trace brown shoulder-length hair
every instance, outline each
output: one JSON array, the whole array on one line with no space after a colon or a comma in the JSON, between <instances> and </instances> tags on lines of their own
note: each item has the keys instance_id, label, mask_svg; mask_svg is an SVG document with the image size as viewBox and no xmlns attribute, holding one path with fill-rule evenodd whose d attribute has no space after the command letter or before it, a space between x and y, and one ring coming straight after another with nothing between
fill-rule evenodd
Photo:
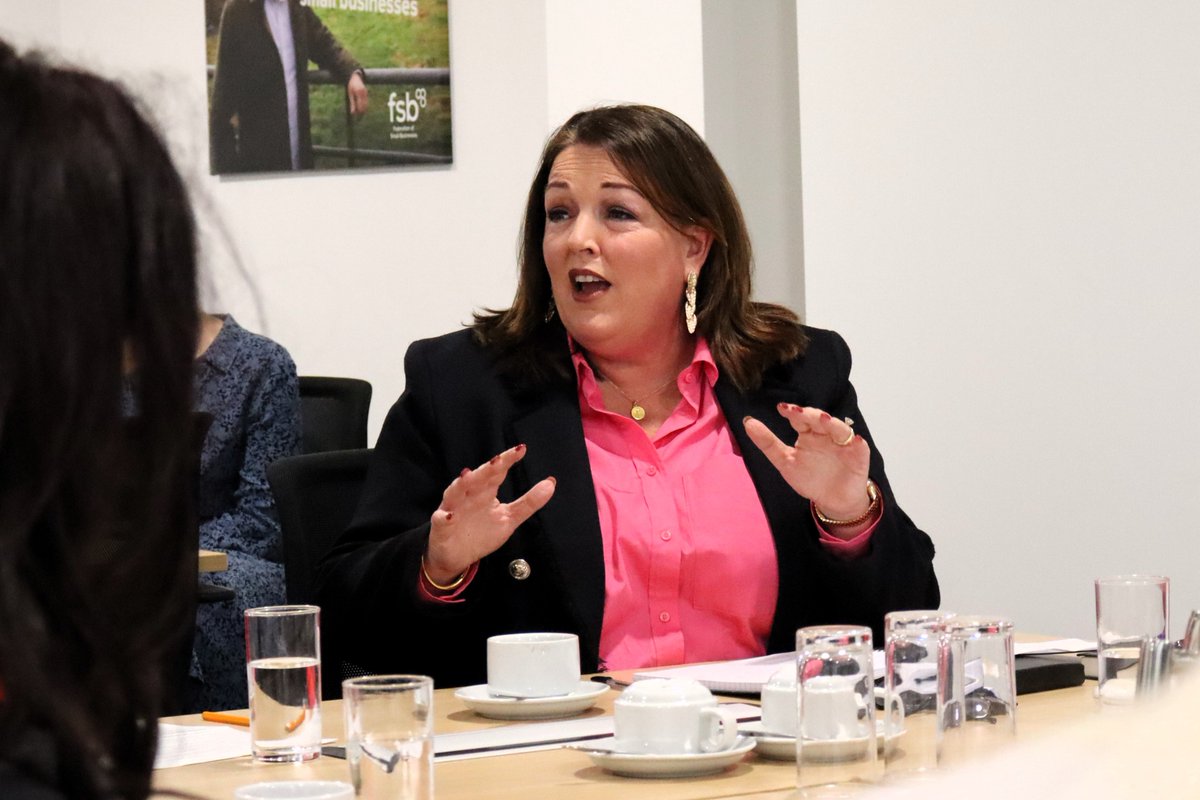
<instances>
[{"instance_id":1,"label":"brown shoulder-length hair","mask_svg":"<svg viewBox=\"0 0 1200 800\"><path fill-rule=\"evenodd\" d=\"M518 288L511 308L485 311L476 314L473 328L478 341L496 353L509 371L538 383L571 375L562 325L556 316L548 319L552 293L542 248L545 223L544 192L553 163L562 151L575 144L603 149L659 213L677 229L699 225L712 233L713 241L697 285L697 332L706 337L720 373L741 391L758 387L764 370L803 353L807 340L796 314L782 306L752 301L752 248L739 203L725 175L706 144L687 123L663 109L642 105L613 105L578 112L549 137L529 192L521 234Z\"/></svg>"}]
</instances>

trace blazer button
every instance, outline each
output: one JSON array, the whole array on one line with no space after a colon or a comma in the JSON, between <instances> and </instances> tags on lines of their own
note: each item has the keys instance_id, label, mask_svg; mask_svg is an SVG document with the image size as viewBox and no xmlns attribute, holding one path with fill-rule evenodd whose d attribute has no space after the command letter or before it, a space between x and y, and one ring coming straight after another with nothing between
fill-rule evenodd
<instances>
[{"instance_id":1,"label":"blazer button","mask_svg":"<svg viewBox=\"0 0 1200 800\"><path fill-rule=\"evenodd\" d=\"M529 577L531 573L531 568L527 561L523 559L514 559L508 566L509 572L512 578L519 581L523 581Z\"/></svg>"}]
</instances>

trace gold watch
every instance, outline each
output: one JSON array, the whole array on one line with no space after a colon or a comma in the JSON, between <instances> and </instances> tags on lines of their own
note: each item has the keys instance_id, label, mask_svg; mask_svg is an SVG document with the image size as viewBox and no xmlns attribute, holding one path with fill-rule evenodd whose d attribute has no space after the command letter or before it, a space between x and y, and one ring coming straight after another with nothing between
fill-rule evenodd
<instances>
[{"instance_id":1,"label":"gold watch","mask_svg":"<svg viewBox=\"0 0 1200 800\"><path fill-rule=\"evenodd\" d=\"M860 515L850 520L840 520L829 518L813 502L813 509L819 521L825 526L851 526L859 524L870 518L877 510L881 501L880 494L877 486L873 480L869 479L866 486L870 503L867 510Z\"/></svg>"}]
</instances>

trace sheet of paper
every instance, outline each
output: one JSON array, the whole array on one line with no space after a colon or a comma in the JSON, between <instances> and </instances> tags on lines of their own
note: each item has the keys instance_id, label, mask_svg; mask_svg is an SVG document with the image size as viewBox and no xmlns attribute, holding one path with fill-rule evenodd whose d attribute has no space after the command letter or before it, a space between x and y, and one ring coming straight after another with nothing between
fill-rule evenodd
<instances>
[{"instance_id":1,"label":"sheet of paper","mask_svg":"<svg viewBox=\"0 0 1200 800\"><path fill-rule=\"evenodd\" d=\"M693 679L716 691L758 693L776 671L782 667L796 662L796 652L786 652L759 657L707 664L700 664L639 671L634 675L634 679L676 677ZM885 664L884 654L882 650L873 652L873 666L876 676L882 676Z\"/></svg>"},{"instance_id":2,"label":"sheet of paper","mask_svg":"<svg viewBox=\"0 0 1200 800\"><path fill-rule=\"evenodd\" d=\"M435 761L443 762L560 748L573 743L600 741L611 738L613 734L613 716L606 716L535 723L516 724L484 730L437 735L434 740ZM760 719L760 709L756 706L741 703L721 704L735 712L741 722Z\"/></svg>"},{"instance_id":3,"label":"sheet of paper","mask_svg":"<svg viewBox=\"0 0 1200 800\"><path fill-rule=\"evenodd\" d=\"M159 723L157 752L154 765L155 769L187 765L251 755L250 731L226 725L213 725L189 726L164 723Z\"/></svg>"},{"instance_id":4,"label":"sheet of paper","mask_svg":"<svg viewBox=\"0 0 1200 800\"><path fill-rule=\"evenodd\" d=\"M1068 638L1049 641L1020 643L1015 644L1015 655L1043 654L1055 654L1094 653L1096 649L1096 642L1081 639Z\"/></svg>"}]
</instances>

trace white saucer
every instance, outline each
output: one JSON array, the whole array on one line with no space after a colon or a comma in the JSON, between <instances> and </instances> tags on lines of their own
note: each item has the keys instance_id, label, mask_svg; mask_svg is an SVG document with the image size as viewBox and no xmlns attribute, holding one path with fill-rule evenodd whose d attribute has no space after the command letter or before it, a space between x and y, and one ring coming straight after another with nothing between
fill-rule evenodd
<instances>
[{"instance_id":1,"label":"white saucer","mask_svg":"<svg viewBox=\"0 0 1200 800\"><path fill-rule=\"evenodd\" d=\"M742 760L745 754L755 748L756 742L752 737L738 737L734 745L728 749L710 753L658 754L625 753L592 746L578 745L571 748L586 753L597 766L622 776L652 778L673 778L699 776L716 773Z\"/></svg>"},{"instance_id":2,"label":"white saucer","mask_svg":"<svg viewBox=\"0 0 1200 800\"><path fill-rule=\"evenodd\" d=\"M589 681L580 681L574 690L568 694L541 698L524 698L496 697L489 694L487 685L483 684L460 688L455 692L455 696L463 701L469 709L483 716L496 719L545 719L571 716L585 711L594 705L597 698L608 691L609 687L601 683Z\"/></svg>"},{"instance_id":3,"label":"white saucer","mask_svg":"<svg viewBox=\"0 0 1200 800\"><path fill-rule=\"evenodd\" d=\"M761 722L752 722L740 725L740 730L753 735L757 742L756 753L767 759L795 761L796 756L796 739L791 736L770 734L763 731ZM861 754L866 738L852 738L826 741L811 741L805 745L806 759L819 762L834 762L854 758ZM878 751L882 751L886 742L894 741L904 734L903 730L884 740L884 720L876 720L877 733L876 742Z\"/></svg>"},{"instance_id":4,"label":"white saucer","mask_svg":"<svg viewBox=\"0 0 1200 800\"><path fill-rule=\"evenodd\" d=\"M796 757L796 743L794 737L761 733L761 726L753 728L748 725L741 725L740 730L753 733L756 743L755 754L767 759L790 761L794 761Z\"/></svg>"}]
</instances>

